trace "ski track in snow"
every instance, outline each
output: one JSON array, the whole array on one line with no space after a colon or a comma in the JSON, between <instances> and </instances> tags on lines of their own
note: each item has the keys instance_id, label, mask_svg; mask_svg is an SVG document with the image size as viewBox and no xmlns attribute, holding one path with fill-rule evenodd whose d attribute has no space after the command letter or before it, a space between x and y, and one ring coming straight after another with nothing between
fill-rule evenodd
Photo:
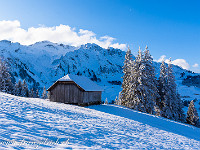
<instances>
[{"instance_id":1,"label":"ski track in snow","mask_svg":"<svg viewBox=\"0 0 200 150\"><path fill-rule=\"evenodd\" d=\"M147 124L136 117L131 118L128 114L132 112L139 117L149 118L149 121L154 121L153 117L151 116L118 106L104 105L91 106L87 108L59 103L51 102L45 100L34 98L25 98L13 96L8 94L0 93L0 145L0 149L199 149L200 145L200 140L191 135L186 134L186 136L163 130L164 128L158 128L161 126L155 126L151 123ZM200 133L199 129L188 125L172 122L171 125L176 124L176 128L183 126L187 129L185 132L192 130L192 129ZM167 123L169 126L171 121L165 119L157 118L157 122ZM26 142L35 142L38 144L22 144L23 139ZM58 142L60 144L49 144L48 141ZM12 143L2 143L11 140L15 141Z\"/></svg>"}]
</instances>

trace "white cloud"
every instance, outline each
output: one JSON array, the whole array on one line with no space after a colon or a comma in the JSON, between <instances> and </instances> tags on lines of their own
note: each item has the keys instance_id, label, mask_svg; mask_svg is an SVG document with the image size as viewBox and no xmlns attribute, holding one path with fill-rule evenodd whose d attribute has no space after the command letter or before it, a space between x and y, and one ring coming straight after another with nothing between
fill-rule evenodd
<instances>
[{"instance_id":1,"label":"white cloud","mask_svg":"<svg viewBox=\"0 0 200 150\"><path fill-rule=\"evenodd\" d=\"M127 44L123 44L115 43L111 45L110 46L110 47L117 48L124 50L125 50L127 46L125 45Z\"/></svg>"},{"instance_id":2,"label":"white cloud","mask_svg":"<svg viewBox=\"0 0 200 150\"><path fill-rule=\"evenodd\" d=\"M187 60L181 59L177 59L173 61L172 60L172 64L177 65L183 68L184 69L189 69L190 67L190 65L185 61Z\"/></svg>"},{"instance_id":3,"label":"white cloud","mask_svg":"<svg viewBox=\"0 0 200 150\"><path fill-rule=\"evenodd\" d=\"M197 68L199 67L199 64L195 63L192 67Z\"/></svg>"},{"instance_id":4,"label":"white cloud","mask_svg":"<svg viewBox=\"0 0 200 150\"><path fill-rule=\"evenodd\" d=\"M172 64L182 67L184 69L188 69L186 70L190 69L190 66L188 62L184 59L176 59L172 61ZM166 55L162 55L158 60L155 61L160 62L162 62L163 58L165 61L165 63L169 63L170 60L169 59L165 59L166 57Z\"/></svg>"},{"instance_id":5,"label":"white cloud","mask_svg":"<svg viewBox=\"0 0 200 150\"><path fill-rule=\"evenodd\" d=\"M117 48L119 48L125 50L126 48L126 44L124 44L114 43L115 38L109 36L105 36L98 38L100 39L97 38L95 33L91 31L87 30L81 29L77 32L75 28L71 28L70 26L61 24L58 26L51 27L47 27L43 25L39 25L39 27L31 27L26 30L22 28L21 27L20 22L17 20L13 21L0 21L0 40L9 40L13 42L18 42L24 45L28 45L36 43L35 42L47 40L52 42L59 43L68 44L74 46L79 46L83 44L90 43L95 43L104 48L112 47Z\"/></svg>"},{"instance_id":6,"label":"white cloud","mask_svg":"<svg viewBox=\"0 0 200 150\"><path fill-rule=\"evenodd\" d=\"M163 56L159 56L161 57L157 60L154 61L161 62L166 58L166 55L161 55Z\"/></svg>"}]
</instances>

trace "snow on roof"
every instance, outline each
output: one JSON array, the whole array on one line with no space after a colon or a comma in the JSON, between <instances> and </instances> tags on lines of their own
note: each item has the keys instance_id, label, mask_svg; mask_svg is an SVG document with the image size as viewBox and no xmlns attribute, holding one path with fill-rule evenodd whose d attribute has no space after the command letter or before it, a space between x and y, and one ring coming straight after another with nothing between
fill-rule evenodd
<instances>
[{"instance_id":1,"label":"snow on roof","mask_svg":"<svg viewBox=\"0 0 200 150\"><path fill-rule=\"evenodd\" d=\"M67 74L67 75L63 77L56 81L73 81L82 88L86 91L103 91L103 89L95 83L89 79L83 76L74 75L70 74Z\"/></svg>"}]
</instances>

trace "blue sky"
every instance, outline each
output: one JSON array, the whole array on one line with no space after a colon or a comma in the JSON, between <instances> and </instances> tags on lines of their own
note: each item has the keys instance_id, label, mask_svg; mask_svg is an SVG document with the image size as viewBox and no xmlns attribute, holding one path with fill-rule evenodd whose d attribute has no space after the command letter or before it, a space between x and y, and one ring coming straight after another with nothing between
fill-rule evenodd
<instances>
[{"instance_id":1,"label":"blue sky","mask_svg":"<svg viewBox=\"0 0 200 150\"><path fill-rule=\"evenodd\" d=\"M81 29L90 31L95 34L95 38L99 39L107 35L116 39L113 43L125 44L130 46L133 54L137 54L138 47L140 46L144 49L147 44L153 57L157 60L163 55L166 55L166 58L172 57L173 60L177 60L176 63L182 63L183 67L186 63L190 64L186 67L199 73L200 70L197 64L200 64L200 46L199 48L200 40L200 1L196 0L191 1L157 0L88 0L19 0L17 1L7 0L5 1L0 1L0 21L7 20L11 21L18 20L20 23L20 29L28 30L31 27L37 28L40 27L53 27L61 25L59 24L68 25L75 32L77 32ZM179 61L176 59L183 59L188 62ZM9 39L13 40L10 36ZM195 67L191 67L195 64Z\"/></svg>"}]
</instances>

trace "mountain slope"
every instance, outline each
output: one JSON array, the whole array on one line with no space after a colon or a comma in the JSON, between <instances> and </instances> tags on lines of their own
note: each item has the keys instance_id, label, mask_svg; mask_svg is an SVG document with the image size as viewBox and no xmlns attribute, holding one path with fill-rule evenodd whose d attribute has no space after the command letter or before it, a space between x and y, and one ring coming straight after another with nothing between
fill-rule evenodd
<instances>
[{"instance_id":1,"label":"mountain slope","mask_svg":"<svg viewBox=\"0 0 200 150\"><path fill-rule=\"evenodd\" d=\"M13 79L12 78L13 82L17 81L20 79L26 79L28 82L30 88L43 86L47 84L47 80L48 82L50 80L48 75L52 69L51 65L54 60L59 58L65 54L70 51L74 51L75 47L67 46L60 44L55 44L47 41L39 42L29 46L25 46L21 45L18 43L13 43L9 41L5 40L2 41L0 41L0 56L5 59L8 63L10 68Z\"/></svg>"},{"instance_id":2,"label":"mountain slope","mask_svg":"<svg viewBox=\"0 0 200 150\"><path fill-rule=\"evenodd\" d=\"M200 146L200 139L198 135L200 134L200 129L191 126L178 123L161 118L149 115L121 107L110 105L105 105L91 106L88 108L81 107L59 103L51 102L45 100L33 98L25 98L13 96L8 94L0 93L0 118L1 122L0 127L1 134L0 135L0 149L12 148L19 149L25 148L28 149L40 149L44 148L49 149L79 148L92 149L100 149L104 148L113 149L123 148L130 149L140 149L144 148L149 149L198 149ZM160 121L162 126L157 125ZM6 141L11 143L5 144ZM185 129L180 131L179 129ZM13 141L16 144L12 144Z\"/></svg>"},{"instance_id":3,"label":"mountain slope","mask_svg":"<svg viewBox=\"0 0 200 150\"><path fill-rule=\"evenodd\" d=\"M12 81L15 82L21 79L21 80L26 79L30 88L39 88L41 93L43 86L48 87L53 84L56 80L69 73L74 74L83 75L91 79L104 88L103 96L102 101L107 97L109 102L115 99L121 89L122 75L123 77L122 69L125 53L125 52L118 49L110 48L104 49L99 46L95 44L86 44L79 47L75 47L66 45L53 43L46 41L38 42L32 45L27 46L21 45L18 43L13 43L9 41L4 40L0 42L0 56L8 61L12 76ZM174 71L178 85L182 86L182 80L188 76L192 76L199 75L183 69L177 66L173 66ZM159 69L160 63L154 62L154 65L156 69L157 77L159 74Z\"/></svg>"}]
</instances>

